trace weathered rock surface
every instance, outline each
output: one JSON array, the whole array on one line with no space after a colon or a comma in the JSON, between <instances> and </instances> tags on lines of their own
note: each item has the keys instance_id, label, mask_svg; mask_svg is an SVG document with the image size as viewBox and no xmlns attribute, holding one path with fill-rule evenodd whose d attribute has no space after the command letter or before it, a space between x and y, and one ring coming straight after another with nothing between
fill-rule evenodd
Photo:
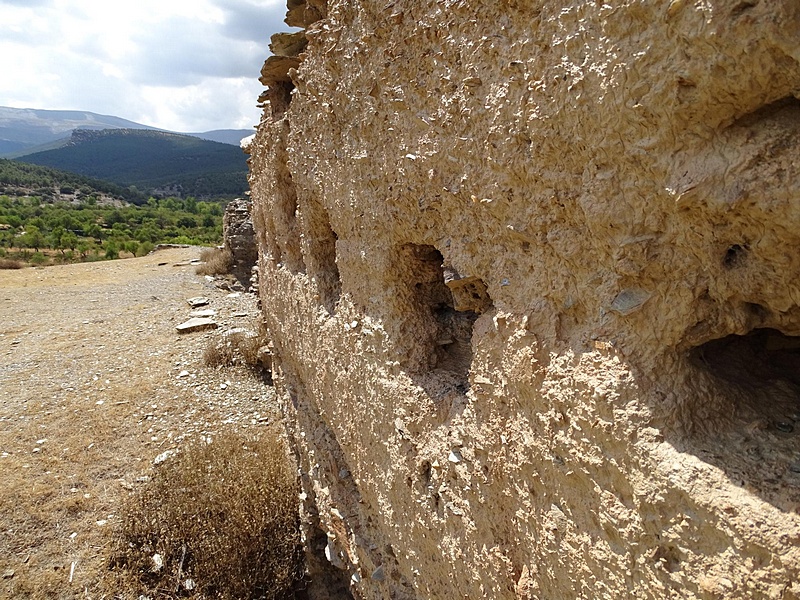
<instances>
[{"instance_id":1,"label":"weathered rock surface","mask_svg":"<svg viewBox=\"0 0 800 600\"><path fill-rule=\"evenodd\" d=\"M223 235L225 248L230 251L233 261L231 272L242 285L249 288L253 267L257 265L258 255L258 250L250 212L251 203L244 199L236 199L227 204L223 218Z\"/></svg>"},{"instance_id":2,"label":"weathered rock surface","mask_svg":"<svg viewBox=\"0 0 800 600\"><path fill-rule=\"evenodd\" d=\"M516 1L292 2L291 23L306 27L307 47L294 38L273 40L288 56L272 58L263 71L265 114L251 149L253 215L260 248L260 294L275 351L273 371L302 467L305 523L314 578L347 585L357 598L800 598L800 262L800 5L795 0L609 3Z\"/></svg>"},{"instance_id":3,"label":"weathered rock surface","mask_svg":"<svg viewBox=\"0 0 800 600\"><path fill-rule=\"evenodd\" d=\"M195 297L187 299L187 302L192 308L196 308L207 305L210 301L207 297L201 296L197 296L199 297Z\"/></svg>"},{"instance_id":4,"label":"weathered rock surface","mask_svg":"<svg viewBox=\"0 0 800 600\"><path fill-rule=\"evenodd\" d=\"M211 318L193 317L175 327L179 333L187 333L217 328L218 324Z\"/></svg>"}]
</instances>

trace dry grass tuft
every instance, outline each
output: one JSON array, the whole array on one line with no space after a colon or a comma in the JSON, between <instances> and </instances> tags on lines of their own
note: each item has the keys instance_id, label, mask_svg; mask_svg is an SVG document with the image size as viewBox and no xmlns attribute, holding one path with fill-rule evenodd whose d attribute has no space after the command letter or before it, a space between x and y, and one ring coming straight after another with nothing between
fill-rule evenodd
<instances>
[{"instance_id":1,"label":"dry grass tuft","mask_svg":"<svg viewBox=\"0 0 800 600\"><path fill-rule=\"evenodd\" d=\"M15 269L21 269L25 266L23 262L17 260L5 258L0 258L0 269L4 269L8 270Z\"/></svg>"},{"instance_id":2,"label":"dry grass tuft","mask_svg":"<svg viewBox=\"0 0 800 600\"><path fill-rule=\"evenodd\" d=\"M201 251L200 258L203 263L196 268L196 273L200 275L222 275L229 274L233 266L233 256L229 250L220 248L208 248Z\"/></svg>"},{"instance_id":3,"label":"dry grass tuft","mask_svg":"<svg viewBox=\"0 0 800 600\"><path fill-rule=\"evenodd\" d=\"M131 496L123 512L121 529L116 540L111 566L118 578L118 589L160 598L196 597L232 599L289 598L304 574L297 508L298 484L283 442L274 434L262 433L260 437L248 437L227 431L210 440L200 439L189 443L177 454L158 466L150 482Z\"/></svg>"},{"instance_id":4,"label":"dry grass tuft","mask_svg":"<svg viewBox=\"0 0 800 600\"><path fill-rule=\"evenodd\" d=\"M211 367L218 367L232 365L235 361L235 355L233 347L229 339L219 339L213 338L203 352L203 365Z\"/></svg>"},{"instance_id":5,"label":"dry grass tuft","mask_svg":"<svg viewBox=\"0 0 800 600\"><path fill-rule=\"evenodd\" d=\"M263 321L259 321L251 330L236 331L225 333L221 337L212 339L203 354L203 362L206 366L215 367L242 364L258 371L271 371L271 357L267 349L268 341L268 334Z\"/></svg>"}]
</instances>

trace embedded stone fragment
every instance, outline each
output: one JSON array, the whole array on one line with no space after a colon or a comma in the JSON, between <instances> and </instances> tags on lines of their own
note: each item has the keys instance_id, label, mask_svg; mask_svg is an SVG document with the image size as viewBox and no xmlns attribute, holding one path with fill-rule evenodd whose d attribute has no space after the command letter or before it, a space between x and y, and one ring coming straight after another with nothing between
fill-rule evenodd
<instances>
[{"instance_id":1,"label":"embedded stone fragment","mask_svg":"<svg viewBox=\"0 0 800 600\"><path fill-rule=\"evenodd\" d=\"M218 325L213 319L209 318L194 317L176 326L176 330L180 333L188 333L210 329L214 329L218 327Z\"/></svg>"}]
</instances>

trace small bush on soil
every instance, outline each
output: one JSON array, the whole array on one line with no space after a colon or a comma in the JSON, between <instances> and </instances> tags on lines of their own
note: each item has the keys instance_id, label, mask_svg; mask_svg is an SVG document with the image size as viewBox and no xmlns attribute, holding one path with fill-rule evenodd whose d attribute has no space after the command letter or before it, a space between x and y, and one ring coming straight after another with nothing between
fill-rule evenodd
<instances>
[{"instance_id":1,"label":"small bush on soil","mask_svg":"<svg viewBox=\"0 0 800 600\"><path fill-rule=\"evenodd\" d=\"M230 273L233 263L233 256L229 250L218 248L208 248L201 251L200 258L203 263L196 268L196 273L200 275L224 275Z\"/></svg>"},{"instance_id":2,"label":"small bush on soil","mask_svg":"<svg viewBox=\"0 0 800 600\"><path fill-rule=\"evenodd\" d=\"M208 345L203 352L203 362L205 366L214 367L227 366L234 363L234 352L233 347L229 340L224 339L222 340L214 338L210 340Z\"/></svg>"},{"instance_id":3,"label":"small bush on soil","mask_svg":"<svg viewBox=\"0 0 800 600\"><path fill-rule=\"evenodd\" d=\"M152 480L131 497L124 511L111 567L118 575L118 589L160 598L197 597L231 599L288 599L303 573L297 506L298 485L284 445L276 435L263 434L259 437L245 438L239 434L222 433L210 443L200 440L189 443L177 454L158 466Z\"/></svg>"},{"instance_id":4,"label":"small bush on soil","mask_svg":"<svg viewBox=\"0 0 800 600\"><path fill-rule=\"evenodd\" d=\"M20 261L4 258L0 258L0 269L22 269L25 265Z\"/></svg>"},{"instance_id":5,"label":"small bush on soil","mask_svg":"<svg viewBox=\"0 0 800 600\"><path fill-rule=\"evenodd\" d=\"M203 362L206 366L215 367L242 364L257 371L270 370L271 366L266 348L268 344L268 333L262 320L252 329L256 331L239 331L226 334L218 338L214 338L210 341L203 354Z\"/></svg>"}]
</instances>

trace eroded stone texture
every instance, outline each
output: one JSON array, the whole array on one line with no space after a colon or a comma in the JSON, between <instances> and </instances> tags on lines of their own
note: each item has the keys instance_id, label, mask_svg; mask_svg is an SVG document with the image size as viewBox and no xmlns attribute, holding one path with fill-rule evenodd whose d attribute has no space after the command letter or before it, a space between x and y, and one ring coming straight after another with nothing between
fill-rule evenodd
<instances>
[{"instance_id":1,"label":"eroded stone texture","mask_svg":"<svg viewBox=\"0 0 800 600\"><path fill-rule=\"evenodd\" d=\"M453 0L292 2L291 23L305 27L306 46L295 38L272 41L286 54L264 68L265 114L251 151L251 187L260 251L260 293L275 352L274 373L302 469L307 529L317 580L340 572L357 598L795 598L800 596L800 341L800 38L800 5L795 0L617 1L611 3Z\"/></svg>"}]
</instances>

